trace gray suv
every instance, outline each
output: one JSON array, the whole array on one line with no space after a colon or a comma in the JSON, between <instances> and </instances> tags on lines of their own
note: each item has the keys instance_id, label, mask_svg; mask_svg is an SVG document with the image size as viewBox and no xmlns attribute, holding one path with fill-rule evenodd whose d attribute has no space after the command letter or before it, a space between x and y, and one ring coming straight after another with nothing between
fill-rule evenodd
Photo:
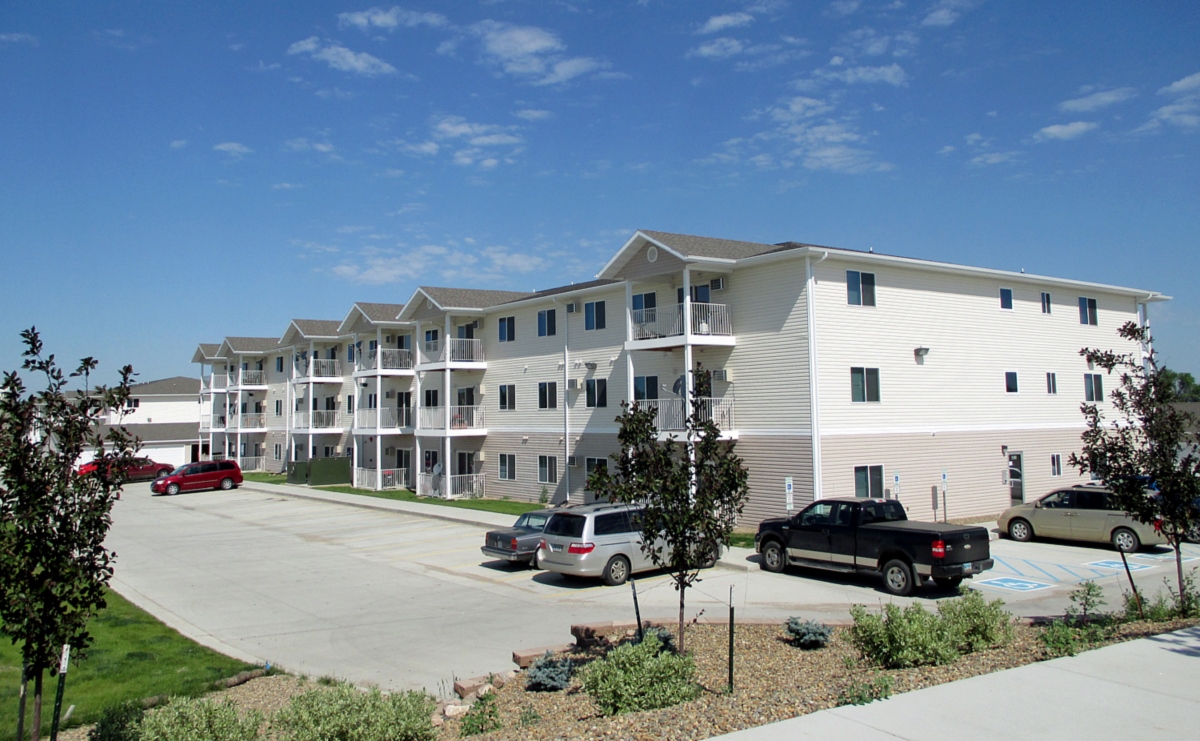
<instances>
[{"instance_id":1,"label":"gray suv","mask_svg":"<svg viewBox=\"0 0 1200 741\"><path fill-rule=\"evenodd\" d=\"M609 586L624 584L631 574L653 570L657 568L643 550L643 508L636 505L604 503L595 503L557 512L547 521L537 553L537 563L545 570L573 576L600 578ZM716 563L714 547L702 564L707 568Z\"/></svg>"}]
</instances>

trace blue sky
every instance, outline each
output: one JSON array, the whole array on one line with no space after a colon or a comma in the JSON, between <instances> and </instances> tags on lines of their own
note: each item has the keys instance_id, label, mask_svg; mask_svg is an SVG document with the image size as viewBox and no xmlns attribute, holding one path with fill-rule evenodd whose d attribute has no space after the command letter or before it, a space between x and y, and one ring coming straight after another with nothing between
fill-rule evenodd
<instances>
[{"instance_id":1,"label":"blue sky","mask_svg":"<svg viewBox=\"0 0 1200 741\"><path fill-rule=\"evenodd\" d=\"M1200 5L1182 2L937 0L788 2L551 1L425 2L396 6L346 2L47 2L4 3L0 19L0 369L17 368L20 329L36 324L59 357L98 356L104 369L131 362L145 379L197 372L189 361L196 344L233 335L280 336L292 317L341 319L354 301L403 302L418 284L533 290L590 278L638 227L770 243L792 240L1144 288L1175 296L1150 314L1166 364L1200 375L1200 259L1196 245L1200 216Z\"/></svg>"}]
</instances>

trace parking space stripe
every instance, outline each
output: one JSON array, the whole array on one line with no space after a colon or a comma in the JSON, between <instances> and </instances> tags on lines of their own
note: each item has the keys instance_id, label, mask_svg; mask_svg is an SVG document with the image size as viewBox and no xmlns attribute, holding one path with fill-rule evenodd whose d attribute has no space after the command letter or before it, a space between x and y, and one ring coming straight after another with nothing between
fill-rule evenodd
<instances>
[{"instance_id":1,"label":"parking space stripe","mask_svg":"<svg viewBox=\"0 0 1200 741\"><path fill-rule=\"evenodd\" d=\"M1063 580L1055 576L1050 572L1040 566L1036 563L1027 559L1020 559L1027 565L1041 572L1056 583L1061 583Z\"/></svg>"},{"instance_id":2,"label":"parking space stripe","mask_svg":"<svg viewBox=\"0 0 1200 741\"><path fill-rule=\"evenodd\" d=\"M994 562L1001 565L1006 569L1020 576L1025 576L1025 574L1007 561L997 556L992 555Z\"/></svg>"}]
</instances>

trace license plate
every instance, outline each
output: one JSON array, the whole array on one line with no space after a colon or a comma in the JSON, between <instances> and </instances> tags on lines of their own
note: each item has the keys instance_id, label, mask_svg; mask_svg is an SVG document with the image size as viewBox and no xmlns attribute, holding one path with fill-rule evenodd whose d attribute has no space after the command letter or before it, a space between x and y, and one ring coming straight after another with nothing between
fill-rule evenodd
<instances>
[{"instance_id":1,"label":"license plate","mask_svg":"<svg viewBox=\"0 0 1200 741\"><path fill-rule=\"evenodd\" d=\"M552 552L560 552L563 550L563 546L560 544L550 544L550 548Z\"/></svg>"},{"instance_id":2,"label":"license plate","mask_svg":"<svg viewBox=\"0 0 1200 741\"><path fill-rule=\"evenodd\" d=\"M970 563L967 563L963 565L963 573L971 573L972 571L972 566L974 566Z\"/></svg>"}]
</instances>

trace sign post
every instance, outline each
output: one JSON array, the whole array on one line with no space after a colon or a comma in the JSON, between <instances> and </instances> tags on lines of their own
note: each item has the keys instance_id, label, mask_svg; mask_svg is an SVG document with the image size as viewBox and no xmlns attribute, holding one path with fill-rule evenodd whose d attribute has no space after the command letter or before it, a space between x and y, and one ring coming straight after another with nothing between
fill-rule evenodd
<instances>
[{"instance_id":1,"label":"sign post","mask_svg":"<svg viewBox=\"0 0 1200 741\"><path fill-rule=\"evenodd\" d=\"M784 486L786 501L786 510L790 513L794 508L794 494L793 477L788 476L784 480Z\"/></svg>"},{"instance_id":2,"label":"sign post","mask_svg":"<svg viewBox=\"0 0 1200 741\"><path fill-rule=\"evenodd\" d=\"M941 488L943 522L947 522L947 484L948 478L946 469L941 469Z\"/></svg>"}]
</instances>

